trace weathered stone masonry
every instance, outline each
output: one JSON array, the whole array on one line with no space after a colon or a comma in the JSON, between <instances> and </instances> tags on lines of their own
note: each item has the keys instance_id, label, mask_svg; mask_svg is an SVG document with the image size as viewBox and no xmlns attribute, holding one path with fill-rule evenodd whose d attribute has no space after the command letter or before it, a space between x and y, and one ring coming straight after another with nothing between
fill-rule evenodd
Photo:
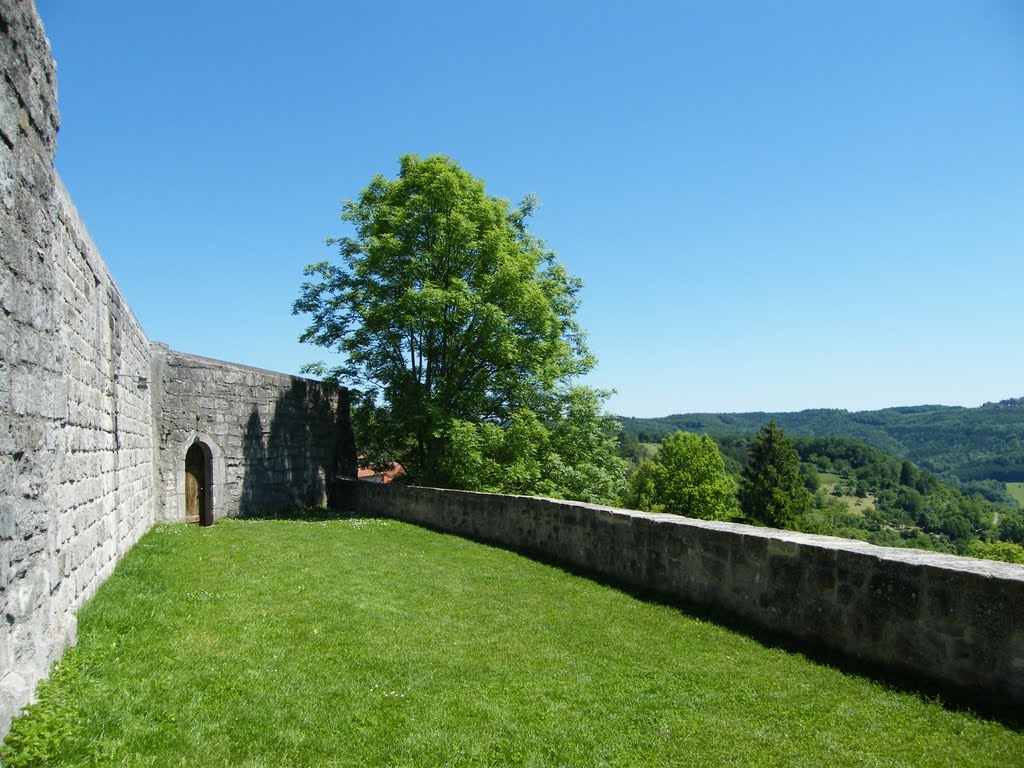
<instances>
[{"instance_id":1,"label":"weathered stone masonry","mask_svg":"<svg viewBox=\"0 0 1024 768\"><path fill-rule=\"evenodd\" d=\"M210 459L213 518L324 502L327 476L355 470L345 393L306 379L185 355L150 342L113 280L53 168L58 121L53 60L37 13L29 0L0 0L0 391L0 737L75 634L75 613L155 520L184 520L184 457L187 447L198 441Z\"/></svg>"},{"instance_id":2,"label":"weathered stone masonry","mask_svg":"<svg viewBox=\"0 0 1024 768\"><path fill-rule=\"evenodd\" d=\"M198 440L210 448L212 455L214 517L259 514L326 503L329 485L336 473L355 475L355 453L348 424L348 404L344 393L319 382L161 349L157 344L154 357L154 380L159 390L155 393L154 410L159 429L158 440L161 508L157 512L158 519L176 521L184 518L184 457L189 446Z\"/></svg>"},{"instance_id":3,"label":"weathered stone masonry","mask_svg":"<svg viewBox=\"0 0 1024 768\"><path fill-rule=\"evenodd\" d=\"M881 547L851 540L545 499L408 487L339 479L335 500L354 512L398 519L541 556L611 579L724 612L773 632L936 682L974 691L996 700L1024 706L1024 567L924 551Z\"/></svg>"}]
</instances>

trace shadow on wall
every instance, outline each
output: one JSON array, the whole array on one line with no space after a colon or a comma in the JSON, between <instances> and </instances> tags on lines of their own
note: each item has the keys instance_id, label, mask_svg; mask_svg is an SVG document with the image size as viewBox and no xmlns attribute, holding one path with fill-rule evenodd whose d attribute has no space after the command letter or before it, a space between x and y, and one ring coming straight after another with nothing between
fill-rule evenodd
<instances>
[{"instance_id":1,"label":"shadow on wall","mask_svg":"<svg viewBox=\"0 0 1024 768\"><path fill-rule=\"evenodd\" d=\"M332 389L327 385L298 378L271 406L269 424L256 406L252 407L243 436L243 473L239 512L243 516L267 515L307 507L319 507L329 503L328 494L336 474L355 475L354 446L348 414L348 391Z\"/></svg>"}]
</instances>

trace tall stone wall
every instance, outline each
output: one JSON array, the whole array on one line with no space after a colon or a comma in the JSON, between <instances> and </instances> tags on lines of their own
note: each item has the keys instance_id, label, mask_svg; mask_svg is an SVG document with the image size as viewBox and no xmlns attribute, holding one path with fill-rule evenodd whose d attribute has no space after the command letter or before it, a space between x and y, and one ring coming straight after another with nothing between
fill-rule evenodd
<instances>
[{"instance_id":1,"label":"tall stone wall","mask_svg":"<svg viewBox=\"0 0 1024 768\"><path fill-rule=\"evenodd\" d=\"M28 700L34 687L75 634L75 612L110 572L118 559L151 524L153 517L152 415L149 390L139 388L138 376L149 377L149 342L108 273L53 169L57 121L53 61L32 4L0 0L0 65L3 71L0 107L0 463L0 733L5 733L12 715Z\"/></svg>"},{"instance_id":2,"label":"tall stone wall","mask_svg":"<svg viewBox=\"0 0 1024 768\"><path fill-rule=\"evenodd\" d=\"M355 451L348 415L346 392L321 382L157 348L154 357L154 383L158 387L157 406L159 465L162 506L158 517L168 521L182 521L185 515L184 484L185 453L193 443L202 443L212 455L212 517L267 514L287 509L326 504L330 481L337 473L355 475Z\"/></svg>"},{"instance_id":3,"label":"tall stone wall","mask_svg":"<svg viewBox=\"0 0 1024 768\"><path fill-rule=\"evenodd\" d=\"M192 441L203 441L213 460L213 516L263 513L326 501L327 479L337 472L355 474L355 459L345 393L305 379L190 356L151 344L110 275L53 167L58 120L53 62L41 23L31 0L0 0L0 499L0 737L75 634L75 613L111 572L119 559L157 519L183 521L184 452Z\"/></svg>"},{"instance_id":4,"label":"tall stone wall","mask_svg":"<svg viewBox=\"0 0 1024 768\"><path fill-rule=\"evenodd\" d=\"M543 499L339 480L335 499L342 508L406 521L543 556L616 581L723 611L758 626L925 679L1024 705L1024 567L915 550L887 548L843 539Z\"/></svg>"}]
</instances>

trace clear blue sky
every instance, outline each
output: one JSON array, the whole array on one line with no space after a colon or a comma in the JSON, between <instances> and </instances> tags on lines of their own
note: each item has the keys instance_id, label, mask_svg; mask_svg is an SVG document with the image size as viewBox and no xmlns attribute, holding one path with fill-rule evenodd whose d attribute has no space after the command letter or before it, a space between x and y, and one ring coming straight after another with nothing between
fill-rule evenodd
<instances>
[{"instance_id":1,"label":"clear blue sky","mask_svg":"<svg viewBox=\"0 0 1024 768\"><path fill-rule=\"evenodd\" d=\"M690 411L796 410L814 407L861 409L924 403L972 405L1024 394L1024 4L1016 0L734 0L714 1L328 2L37 0L57 63L61 129L56 164L113 274L150 337L180 350L290 372L325 353L296 342L305 322L289 314L306 264L332 255L323 238L343 233L339 201L354 197L376 172L393 177L400 154L446 152L488 183L489 192L516 201L532 191L544 204L531 226L586 283L580 318L600 363L588 382L619 390L607 406L617 414L647 416Z\"/></svg>"}]
</instances>

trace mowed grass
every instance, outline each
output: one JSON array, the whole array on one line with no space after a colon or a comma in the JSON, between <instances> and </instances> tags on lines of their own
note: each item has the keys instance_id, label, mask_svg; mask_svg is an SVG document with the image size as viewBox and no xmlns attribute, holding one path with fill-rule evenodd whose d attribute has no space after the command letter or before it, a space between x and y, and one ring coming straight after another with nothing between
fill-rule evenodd
<instances>
[{"instance_id":1,"label":"mowed grass","mask_svg":"<svg viewBox=\"0 0 1024 768\"><path fill-rule=\"evenodd\" d=\"M209 529L158 525L138 543L79 617L79 642L40 691L40 703L17 721L4 750L4 765L111 766L1006 766L1024 763L1024 735L1005 726L772 647L712 623L505 551L391 521L344 519L327 521L224 521Z\"/></svg>"},{"instance_id":2,"label":"mowed grass","mask_svg":"<svg viewBox=\"0 0 1024 768\"><path fill-rule=\"evenodd\" d=\"M1007 482L1006 485L1008 491L1018 502L1024 508L1024 482Z\"/></svg>"}]
</instances>

